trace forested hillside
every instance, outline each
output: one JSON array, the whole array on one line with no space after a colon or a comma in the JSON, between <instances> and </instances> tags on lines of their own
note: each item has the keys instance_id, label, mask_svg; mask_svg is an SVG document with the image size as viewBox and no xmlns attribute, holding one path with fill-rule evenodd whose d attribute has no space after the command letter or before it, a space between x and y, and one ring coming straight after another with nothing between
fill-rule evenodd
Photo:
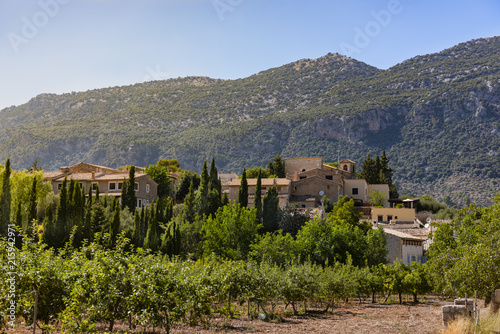
<instances>
[{"instance_id":1,"label":"forested hillside","mask_svg":"<svg viewBox=\"0 0 500 334\"><path fill-rule=\"evenodd\" d=\"M469 41L435 54L415 57L384 71L347 57L332 53L317 59L305 59L237 80L223 80L200 77L192 77L150 82L121 87L113 87L60 95L42 94L23 105L0 110L0 162L10 156L14 168L29 168L36 158L44 169L50 170L82 161L114 167L127 164L144 165L155 163L159 158L177 158L184 169L200 170L204 160L214 157L220 171L241 173L242 168L266 165L280 150L283 157L324 156L326 161L348 158L361 164L367 154L378 155L385 149L390 160L400 194L422 195L426 193L459 207L471 201L481 205L491 204L493 195L500 190L500 37Z\"/></svg>"}]
</instances>

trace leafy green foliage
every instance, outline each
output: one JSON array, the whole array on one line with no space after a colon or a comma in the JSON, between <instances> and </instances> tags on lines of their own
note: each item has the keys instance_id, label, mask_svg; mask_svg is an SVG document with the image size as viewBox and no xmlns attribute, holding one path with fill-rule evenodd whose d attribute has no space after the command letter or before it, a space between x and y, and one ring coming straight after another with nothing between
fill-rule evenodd
<instances>
[{"instance_id":1,"label":"leafy green foliage","mask_svg":"<svg viewBox=\"0 0 500 334\"><path fill-rule=\"evenodd\" d=\"M498 218L500 214L500 195L496 196L493 206L482 208L472 205L459 211L458 215L451 223L437 225L438 228L434 235L434 240L427 253L429 259L428 263L431 268L431 272L437 288L451 294L473 294L476 290L479 296L489 300L493 291L500 286L500 279L498 275L500 268L500 259L498 255L500 242L500 224Z\"/></svg>"}]
</instances>

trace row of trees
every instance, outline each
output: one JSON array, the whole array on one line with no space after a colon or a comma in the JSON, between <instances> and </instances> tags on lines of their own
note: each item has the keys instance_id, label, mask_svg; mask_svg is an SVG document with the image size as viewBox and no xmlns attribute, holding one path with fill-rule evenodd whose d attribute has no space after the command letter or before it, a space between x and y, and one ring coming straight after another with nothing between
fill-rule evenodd
<instances>
[{"instance_id":1,"label":"row of trees","mask_svg":"<svg viewBox=\"0 0 500 334\"><path fill-rule=\"evenodd\" d=\"M170 260L159 254L154 254L141 248L134 248L128 239L121 235L112 249L97 243L84 244L79 250L68 245L59 252L31 239L25 239L21 250L16 250L16 317L21 318L28 324L33 323L34 290L38 290L38 311L37 318L42 328L49 329L58 326L62 331L84 333L97 332L96 323L105 323L110 332L117 321L128 322L134 326L141 324L146 327L161 327L168 332L173 324L208 324L213 316L233 317L239 312L245 312L252 317L263 311L271 318L277 314L278 305L288 305L295 314L312 303L321 303L326 311L341 302L371 296L372 302L387 301L390 294L397 294L401 303L403 294L412 294L414 298L429 291L429 276L424 265L415 264L410 267L397 263L393 266L380 265L356 267L349 256L344 264L337 262L325 267L309 262L300 263L291 261L282 266L268 262L221 260L211 255L197 261ZM7 272L7 243L0 239L0 287L0 328L6 327L4 320L9 302Z\"/></svg>"},{"instance_id":2,"label":"row of trees","mask_svg":"<svg viewBox=\"0 0 500 334\"><path fill-rule=\"evenodd\" d=\"M474 205L461 209L451 223L440 224L433 236L433 241L427 253L429 267L435 282L437 291L449 294L473 294L476 290L480 297L484 297L488 303L494 290L500 288L500 229L500 193L494 200L494 204L489 207L478 207Z\"/></svg>"}]
</instances>

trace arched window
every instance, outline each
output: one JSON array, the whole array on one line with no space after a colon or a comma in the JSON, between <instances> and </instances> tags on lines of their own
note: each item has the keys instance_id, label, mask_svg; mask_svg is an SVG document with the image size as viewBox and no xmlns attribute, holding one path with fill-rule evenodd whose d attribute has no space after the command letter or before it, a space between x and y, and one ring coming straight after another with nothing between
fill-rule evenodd
<instances>
[{"instance_id":1,"label":"arched window","mask_svg":"<svg viewBox=\"0 0 500 334\"><path fill-rule=\"evenodd\" d=\"M301 172L305 172L306 170L304 167L301 171Z\"/></svg>"},{"instance_id":2,"label":"arched window","mask_svg":"<svg viewBox=\"0 0 500 334\"><path fill-rule=\"evenodd\" d=\"M346 165L344 165L343 169L346 171L348 171L348 166Z\"/></svg>"}]
</instances>

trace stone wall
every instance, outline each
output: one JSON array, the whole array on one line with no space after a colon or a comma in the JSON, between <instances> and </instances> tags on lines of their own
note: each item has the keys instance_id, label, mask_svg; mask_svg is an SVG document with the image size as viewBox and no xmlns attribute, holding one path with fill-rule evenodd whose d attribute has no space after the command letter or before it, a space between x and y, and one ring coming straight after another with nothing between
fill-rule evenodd
<instances>
[{"instance_id":1,"label":"stone wall","mask_svg":"<svg viewBox=\"0 0 500 334\"><path fill-rule=\"evenodd\" d=\"M459 317L472 317L474 310L474 299L465 299L461 298L456 300L455 298L454 305L446 305L442 307L442 313L443 325L446 327L451 322Z\"/></svg>"}]
</instances>

